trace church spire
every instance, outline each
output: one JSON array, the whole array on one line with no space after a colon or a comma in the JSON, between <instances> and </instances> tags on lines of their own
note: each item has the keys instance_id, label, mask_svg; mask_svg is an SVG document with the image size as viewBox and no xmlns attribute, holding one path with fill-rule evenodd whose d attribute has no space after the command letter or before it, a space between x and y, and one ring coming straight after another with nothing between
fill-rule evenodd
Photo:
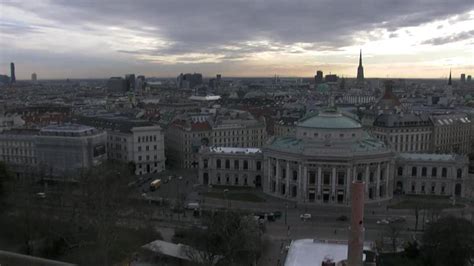
<instances>
[{"instance_id":1,"label":"church spire","mask_svg":"<svg viewBox=\"0 0 474 266\"><path fill-rule=\"evenodd\" d=\"M364 80L364 72L362 64L362 51L360 48L360 52L359 65L357 71L357 82L361 84Z\"/></svg>"},{"instance_id":2,"label":"church spire","mask_svg":"<svg viewBox=\"0 0 474 266\"><path fill-rule=\"evenodd\" d=\"M451 68L450 71L448 82L448 85L452 85L452 81L451 72Z\"/></svg>"}]
</instances>

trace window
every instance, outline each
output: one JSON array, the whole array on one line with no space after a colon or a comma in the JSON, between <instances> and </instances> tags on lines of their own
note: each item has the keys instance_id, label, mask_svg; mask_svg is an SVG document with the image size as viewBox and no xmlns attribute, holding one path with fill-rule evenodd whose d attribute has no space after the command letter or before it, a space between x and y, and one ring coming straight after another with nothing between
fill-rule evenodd
<instances>
[{"instance_id":1,"label":"window","mask_svg":"<svg viewBox=\"0 0 474 266\"><path fill-rule=\"evenodd\" d=\"M154 145L154 150L157 150L157 145Z\"/></svg>"},{"instance_id":2,"label":"window","mask_svg":"<svg viewBox=\"0 0 474 266\"><path fill-rule=\"evenodd\" d=\"M218 159L216 161L216 168L219 169L221 168L221 161L222 160Z\"/></svg>"},{"instance_id":3,"label":"window","mask_svg":"<svg viewBox=\"0 0 474 266\"><path fill-rule=\"evenodd\" d=\"M416 167L412 167L412 176L417 176L417 168Z\"/></svg>"},{"instance_id":4,"label":"window","mask_svg":"<svg viewBox=\"0 0 474 266\"><path fill-rule=\"evenodd\" d=\"M411 191L414 192L416 191L416 184L413 182L411 186Z\"/></svg>"},{"instance_id":5,"label":"window","mask_svg":"<svg viewBox=\"0 0 474 266\"><path fill-rule=\"evenodd\" d=\"M239 160L234 160L234 169L239 169Z\"/></svg>"},{"instance_id":6,"label":"window","mask_svg":"<svg viewBox=\"0 0 474 266\"><path fill-rule=\"evenodd\" d=\"M457 169L457 178L462 178L462 169Z\"/></svg>"},{"instance_id":7,"label":"window","mask_svg":"<svg viewBox=\"0 0 474 266\"><path fill-rule=\"evenodd\" d=\"M225 167L226 169L230 169L230 162L227 158L225 161Z\"/></svg>"},{"instance_id":8,"label":"window","mask_svg":"<svg viewBox=\"0 0 474 266\"><path fill-rule=\"evenodd\" d=\"M422 176L425 177L427 176L427 169L428 168L424 167L422 169Z\"/></svg>"},{"instance_id":9,"label":"window","mask_svg":"<svg viewBox=\"0 0 474 266\"><path fill-rule=\"evenodd\" d=\"M433 193L435 193L435 189L436 185L437 184L433 183L431 185L431 193L435 194Z\"/></svg>"},{"instance_id":10,"label":"window","mask_svg":"<svg viewBox=\"0 0 474 266\"><path fill-rule=\"evenodd\" d=\"M329 185L331 181L331 176L329 172L324 172L323 175L323 184L325 185Z\"/></svg>"},{"instance_id":11,"label":"window","mask_svg":"<svg viewBox=\"0 0 474 266\"><path fill-rule=\"evenodd\" d=\"M209 160L205 159L203 161L204 168L208 168L208 161Z\"/></svg>"},{"instance_id":12,"label":"window","mask_svg":"<svg viewBox=\"0 0 474 266\"><path fill-rule=\"evenodd\" d=\"M425 193L425 183L422 183L421 188L421 192L424 193Z\"/></svg>"},{"instance_id":13,"label":"window","mask_svg":"<svg viewBox=\"0 0 474 266\"><path fill-rule=\"evenodd\" d=\"M239 179L237 175L236 174L234 180L235 180L234 184L237 185L239 184Z\"/></svg>"},{"instance_id":14,"label":"window","mask_svg":"<svg viewBox=\"0 0 474 266\"><path fill-rule=\"evenodd\" d=\"M431 176L434 177L438 176L437 175L437 168L435 167L433 167L431 172Z\"/></svg>"},{"instance_id":15,"label":"window","mask_svg":"<svg viewBox=\"0 0 474 266\"><path fill-rule=\"evenodd\" d=\"M442 170L442 177L447 177L447 168L443 167Z\"/></svg>"},{"instance_id":16,"label":"window","mask_svg":"<svg viewBox=\"0 0 474 266\"><path fill-rule=\"evenodd\" d=\"M138 161L141 161L142 160L142 156L138 156Z\"/></svg>"},{"instance_id":17,"label":"window","mask_svg":"<svg viewBox=\"0 0 474 266\"><path fill-rule=\"evenodd\" d=\"M147 144L146 148L146 151L149 151L149 146Z\"/></svg>"},{"instance_id":18,"label":"window","mask_svg":"<svg viewBox=\"0 0 474 266\"><path fill-rule=\"evenodd\" d=\"M217 176L217 183L220 184L221 182L221 177L219 173Z\"/></svg>"},{"instance_id":19,"label":"window","mask_svg":"<svg viewBox=\"0 0 474 266\"><path fill-rule=\"evenodd\" d=\"M141 150L141 146L138 146L138 150L140 153Z\"/></svg>"},{"instance_id":20,"label":"window","mask_svg":"<svg viewBox=\"0 0 474 266\"><path fill-rule=\"evenodd\" d=\"M229 175L226 175L226 184L229 184L230 180Z\"/></svg>"},{"instance_id":21,"label":"window","mask_svg":"<svg viewBox=\"0 0 474 266\"><path fill-rule=\"evenodd\" d=\"M246 160L244 160L243 165L243 169L246 169L244 170L248 169L248 161Z\"/></svg>"},{"instance_id":22,"label":"window","mask_svg":"<svg viewBox=\"0 0 474 266\"><path fill-rule=\"evenodd\" d=\"M298 174L296 170L293 170L292 175L293 173L293 180L297 180Z\"/></svg>"},{"instance_id":23,"label":"window","mask_svg":"<svg viewBox=\"0 0 474 266\"><path fill-rule=\"evenodd\" d=\"M398 167L397 174L398 172L398 176L402 176L403 174L403 167Z\"/></svg>"},{"instance_id":24,"label":"window","mask_svg":"<svg viewBox=\"0 0 474 266\"><path fill-rule=\"evenodd\" d=\"M374 172L371 171L369 175L369 182L372 183L374 182Z\"/></svg>"},{"instance_id":25,"label":"window","mask_svg":"<svg viewBox=\"0 0 474 266\"><path fill-rule=\"evenodd\" d=\"M338 172L338 185L344 185L345 181L345 173L343 172Z\"/></svg>"},{"instance_id":26,"label":"window","mask_svg":"<svg viewBox=\"0 0 474 266\"><path fill-rule=\"evenodd\" d=\"M312 171L310 171L309 174L309 184L310 184L314 185L316 182L316 172Z\"/></svg>"},{"instance_id":27,"label":"window","mask_svg":"<svg viewBox=\"0 0 474 266\"><path fill-rule=\"evenodd\" d=\"M259 161L257 161L256 166L257 170L261 170L261 162Z\"/></svg>"}]
</instances>

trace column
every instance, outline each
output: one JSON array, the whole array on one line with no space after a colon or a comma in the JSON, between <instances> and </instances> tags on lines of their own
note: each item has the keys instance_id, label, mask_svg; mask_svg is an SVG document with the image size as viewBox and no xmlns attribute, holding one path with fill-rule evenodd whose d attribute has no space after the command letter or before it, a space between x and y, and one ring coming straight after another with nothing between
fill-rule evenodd
<instances>
[{"instance_id":1,"label":"column","mask_svg":"<svg viewBox=\"0 0 474 266\"><path fill-rule=\"evenodd\" d=\"M308 196L307 197L308 191L307 187L308 181L308 170L306 164L303 169L303 199L306 200Z\"/></svg>"},{"instance_id":2,"label":"column","mask_svg":"<svg viewBox=\"0 0 474 266\"><path fill-rule=\"evenodd\" d=\"M378 199L380 194L380 180L381 170L380 163L378 163L377 166L376 184L376 197L374 197Z\"/></svg>"},{"instance_id":3,"label":"column","mask_svg":"<svg viewBox=\"0 0 474 266\"><path fill-rule=\"evenodd\" d=\"M298 195L297 194L298 198L303 199L302 194L303 196L302 189L302 167L301 162L299 162L298 169L298 187L297 191Z\"/></svg>"},{"instance_id":4,"label":"column","mask_svg":"<svg viewBox=\"0 0 474 266\"><path fill-rule=\"evenodd\" d=\"M271 192L271 177L273 169L271 165L271 159L269 158L266 159L267 167L266 169L267 173L267 177L268 183L267 181L268 187L268 192Z\"/></svg>"},{"instance_id":5,"label":"column","mask_svg":"<svg viewBox=\"0 0 474 266\"><path fill-rule=\"evenodd\" d=\"M350 196L350 184L352 183L351 170L350 165L348 168L347 166L346 176L346 180L345 178L346 184L345 198L346 202L349 202Z\"/></svg>"},{"instance_id":6,"label":"column","mask_svg":"<svg viewBox=\"0 0 474 266\"><path fill-rule=\"evenodd\" d=\"M276 182L276 194L279 195L280 191L280 172L279 161L280 160L276 159L276 171L275 175L276 174L275 178Z\"/></svg>"},{"instance_id":7,"label":"column","mask_svg":"<svg viewBox=\"0 0 474 266\"><path fill-rule=\"evenodd\" d=\"M385 174L385 179L386 185L385 183L386 189L386 196L384 197L388 198L392 196L393 191L392 190L394 189L390 189L389 183L390 171L390 164L391 163L387 162Z\"/></svg>"},{"instance_id":8,"label":"column","mask_svg":"<svg viewBox=\"0 0 474 266\"><path fill-rule=\"evenodd\" d=\"M369 168L369 164L366 164L365 179L365 184L366 182L365 188L365 192L367 196L368 199L369 193L368 195L369 181L370 181L369 178L370 171Z\"/></svg>"},{"instance_id":9,"label":"column","mask_svg":"<svg viewBox=\"0 0 474 266\"><path fill-rule=\"evenodd\" d=\"M288 160L286 163L286 187L285 194L287 198L290 194L290 164Z\"/></svg>"},{"instance_id":10,"label":"column","mask_svg":"<svg viewBox=\"0 0 474 266\"><path fill-rule=\"evenodd\" d=\"M318 195L321 195L322 184L321 179L321 174L322 170L321 167L318 167L317 180L318 191Z\"/></svg>"},{"instance_id":11,"label":"column","mask_svg":"<svg viewBox=\"0 0 474 266\"><path fill-rule=\"evenodd\" d=\"M331 187L332 193L335 197L336 189L336 167L334 167L332 168Z\"/></svg>"}]
</instances>

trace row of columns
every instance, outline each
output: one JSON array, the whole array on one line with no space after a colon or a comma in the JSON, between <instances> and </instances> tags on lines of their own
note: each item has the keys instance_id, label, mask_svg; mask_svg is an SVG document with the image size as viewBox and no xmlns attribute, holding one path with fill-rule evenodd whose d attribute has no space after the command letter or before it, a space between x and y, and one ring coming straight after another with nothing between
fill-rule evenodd
<instances>
[{"instance_id":1,"label":"row of columns","mask_svg":"<svg viewBox=\"0 0 474 266\"><path fill-rule=\"evenodd\" d=\"M287 197L291 194L290 187L291 170L290 169L290 161L286 160L275 160L274 166L272 163L273 159L267 158L267 191L272 192L273 171L274 167L276 171L275 176L275 192L278 196L283 196ZM297 169L297 198L300 200L307 200L309 189L308 191L309 182L308 178L309 170L307 165L299 163ZM385 185L385 197L389 194L390 164L385 162L384 180L386 184L381 184L382 167L381 163L377 163L376 173L374 175L376 187L373 199L378 199L380 194L380 186ZM357 178L358 167L356 166L345 165L345 200L347 201L350 196L350 183ZM338 178L336 165L331 170L331 195L336 195L337 180ZM317 181L316 185L317 191L317 195L322 195L322 188L323 184L322 179L322 171L323 167L317 166ZM365 167L365 191L368 198L369 188L371 185L370 181L370 167L368 163ZM285 175L285 194L281 195L281 182L283 181L283 173ZM281 166L283 162L285 165L285 174L281 170Z\"/></svg>"}]
</instances>

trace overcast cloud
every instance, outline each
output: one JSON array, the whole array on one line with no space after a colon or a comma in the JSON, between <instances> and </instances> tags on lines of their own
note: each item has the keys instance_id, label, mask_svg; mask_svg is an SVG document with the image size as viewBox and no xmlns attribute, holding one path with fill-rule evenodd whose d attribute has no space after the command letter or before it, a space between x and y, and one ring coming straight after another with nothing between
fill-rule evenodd
<instances>
[{"instance_id":1,"label":"overcast cloud","mask_svg":"<svg viewBox=\"0 0 474 266\"><path fill-rule=\"evenodd\" d=\"M62 77L71 76L104 77L123 73L119 71L172 76L178 71L208 71L207 76L220 72L231 76L247 75L246 70L261 67L257 75L271 75L271 70L280 69L282 75L306 75L316 70L310 65L334 64L334 71L342 70L340 65L355 63L359 47L364 48L364 53L379 67L384 64L375 58L381 54L395 54L392 50L371 49L371 44L384 41L407 43L405 48L400 46L399 55L416 60L412 53L438 48L440 56L467 58L456 67L472 70L473 51L462 48L474 39L474 26L468 27L474 23L474 5L472 0L434 1L407 0L403 1L358 0L338 1L227 1L219 0L181 1L177 0L163 1L150 0L88 1L18 1L0 0L0 46L5 47L0 54L1 72L5 72L10 61L23 65L25 79L38 65L43 65L40 76ZM427 25L432 25L433 31L422 35L412 33ZM51 71L52 75L47 72L63 65L68 62L69 69ZM423 57L425 61L436 60ZM96 64L101 66L97 69L93 68Z\"/></svg>"}]
</instances>

